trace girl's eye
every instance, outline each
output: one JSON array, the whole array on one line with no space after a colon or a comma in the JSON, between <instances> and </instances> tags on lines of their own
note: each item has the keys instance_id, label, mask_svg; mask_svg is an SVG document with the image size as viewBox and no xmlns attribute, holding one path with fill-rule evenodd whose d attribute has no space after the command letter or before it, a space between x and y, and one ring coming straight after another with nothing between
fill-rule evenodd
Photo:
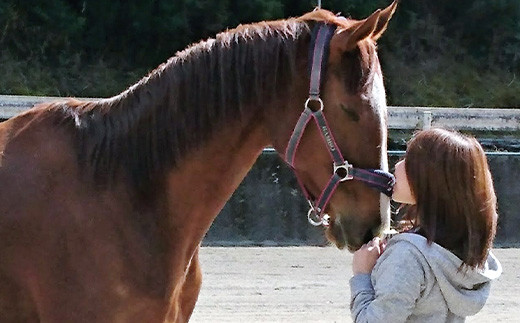
<instances>
[{"instance_id":1,"label":"girl's eye","mask_svg":"<svg viewBox=\"0 0 520 323\"><path fill-rule=\"evenodd\" d=\"M352 121L357 122L359 121L360 117L358 113L352 109L349 108L345 105L341 103L340 106L341 108L347 115Z\"/></svg>"}]
</instances>

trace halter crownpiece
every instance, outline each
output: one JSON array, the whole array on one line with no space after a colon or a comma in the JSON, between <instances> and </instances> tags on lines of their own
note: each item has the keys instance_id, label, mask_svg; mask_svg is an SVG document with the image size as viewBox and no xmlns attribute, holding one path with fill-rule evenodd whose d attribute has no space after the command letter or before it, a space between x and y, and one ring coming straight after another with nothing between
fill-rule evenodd
<instances>
[{"instance_id":1,"label":"halter crownpiece","mask_svg":"<svg viewBox=\"0 0 520 323\"><path fill-rule=\"evenodd\" d=\"M394 175L379 169L367 169L355 168L344 159L323 113L324 104L320 97L320 91L326 70L326 66L328 59L330 41L336 29L336 25L323 23L318 23L313 31L309 53L310 61L310 81L309 98L305 101L304 109L297 122L287 145L285 155L285 160L293 170L300 186L310 206L308 214L308 219L311 224L317 226L322 225L329 226L329 216L323 213L329 201L340 182L351 180L359 180L387 195L391 196L395 182ZM313 200L309 192L299 177L295 167L295 155L305 129L312 118L314 120L326 145L333 162L333 173L326 186L317 200ZM319 105L314 111L310 106L314 101Z\"/></svg>"}]
</instances>

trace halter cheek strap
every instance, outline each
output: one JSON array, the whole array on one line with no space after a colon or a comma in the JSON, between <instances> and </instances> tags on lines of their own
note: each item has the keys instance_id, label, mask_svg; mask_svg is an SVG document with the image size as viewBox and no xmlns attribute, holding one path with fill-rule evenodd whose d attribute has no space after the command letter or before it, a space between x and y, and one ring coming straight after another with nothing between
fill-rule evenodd
<instances>
[{"instance_id":1,"label":"halter cheek strap","mask_svg":"<svg viewBox=\"0 0 520 323\"><path fill-rule=\"evenodd\" d=\"M345 160L334 138L331 130L323 113L324 105L320 97L320 90L323 80L322 76L325 72L328 59L328 52L330 40L336 29L335 25L321 23L316 26L312 34L310 50L310 84L309 97L306 101L304 110L298 120L288 143L285 154L285 160L292 168L299 184L310 206L308 217L309 222L314 225L328 225L328 216L323 213L329 201L340 182L356 179L361 181L387 195L391 196L395 180L393 174L377 169L365 169L355 168ZM309 192L298 175L295 165L295 155L304 132L311 119L315 121L333 162L333 173L317 200L313 200ZM314 112L309 106L311 102L317 102L319 108Z\"/></svg>"}]
</instances>

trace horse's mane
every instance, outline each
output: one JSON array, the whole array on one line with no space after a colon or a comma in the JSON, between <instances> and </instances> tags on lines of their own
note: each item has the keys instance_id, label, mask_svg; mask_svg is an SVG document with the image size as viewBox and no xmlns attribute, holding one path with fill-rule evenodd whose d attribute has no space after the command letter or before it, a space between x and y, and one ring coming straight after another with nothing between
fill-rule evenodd
<instances>
[{"instance_id":1,"label":"horse's mane","mask_svg":"<svg viewBox=\"0 0 520 323\"><path fill-rule=\"evenodd\" d=\"M175 55L127 90L114 97L97 101L83 101L72 100L57 106L76 129L76 143L80 164L91 172L100 183L107 183L123 169L140 190L147 190L154 179L171 167L175 167L185 154L208 139L217 128L230 120L244 118L255 112L251 107L262 107L287 88L295 76L297 51L307 52L307 48L302 46L310 37L308 21L319 21L332 22L347 27L348 20L340 20L333 14L324 10L318 10L299 18L243 25L234 29L220 33L216 37L193 45Z\"/></svg>"}]
</instances>

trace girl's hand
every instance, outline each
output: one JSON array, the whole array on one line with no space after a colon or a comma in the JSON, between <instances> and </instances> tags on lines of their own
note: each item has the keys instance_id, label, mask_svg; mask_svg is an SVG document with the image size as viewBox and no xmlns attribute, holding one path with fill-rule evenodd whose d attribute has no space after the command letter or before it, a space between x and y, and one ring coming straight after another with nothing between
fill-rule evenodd
<instances>
[{"instance_id":1,"label":"girl's hand","mask_svg":"<svg viewBox=\"0 0 520 323\"><path fill-rule=\"evenodd\" d=\"M353 256L353 263L352 267L354 276L356 274L370 274L372 270L375 265L377 260L384 250L386 246L386 241L382 240L377 236L368 243L363 245L360 249L355 252Z\"/></svg>"}]
</instances>

